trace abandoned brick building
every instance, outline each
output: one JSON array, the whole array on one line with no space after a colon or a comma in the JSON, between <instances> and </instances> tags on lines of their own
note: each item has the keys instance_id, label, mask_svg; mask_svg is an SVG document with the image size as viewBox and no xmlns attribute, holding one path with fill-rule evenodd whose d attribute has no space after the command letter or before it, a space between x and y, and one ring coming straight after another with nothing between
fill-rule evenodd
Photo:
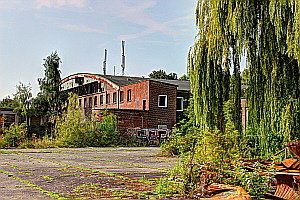
<instances>
[{"instance_id":1,"label":"abandoned brick building","mask_svg":"<svg viewBox=\"0 0 300 200\"><path fill-rule=\"evenodd\" d=\"M139 77L118 76L83 73L78 73L67 77L62 80L61 90L76 93L79 97L79 104L83 109L85 114L88 113L95 113L101 118L105 110L118 116L118 124L121 130L138 127L143 128L164 128L171 129L179 119L187 105L187 101L190 95L190 88L189 81L169 80L162 80Z\"/></svg>"},{"instance_id":2,"label":"abandoned brick building","mask_svg":"<svg viewBox=\"0 0 300 200\"><path fill-rule=\"evenodd\" d=\"M187 106L190 95L190 81L156 79L140 77L117 76L85 73L78 73L67 77L62 80L61 90L76 93L79 97L79 104L83 109L85 114L90 113L95 113L101 118L105 110L118 116L118 124L121 130L125 130L129 128L133 128L158 129L158 128L171 129L182 117L183 111ZM241 106L243 130L245 130L248 119L248 107L245 99L242 99Z\"/></svg>"}]
</instances>

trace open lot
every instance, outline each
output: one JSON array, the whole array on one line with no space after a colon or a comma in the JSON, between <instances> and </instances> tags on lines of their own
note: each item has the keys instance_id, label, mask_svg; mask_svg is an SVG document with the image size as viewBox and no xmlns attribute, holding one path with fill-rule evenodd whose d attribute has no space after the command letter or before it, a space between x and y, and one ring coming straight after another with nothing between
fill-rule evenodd
<instances>
[{"instance_id":1,"label":"open lot","mask_svg":"<svg viewBox=\"0 0 300 200\"><path fill-rule=\"evenodd\" d=\"M39 149L20 149L0 150L0 199L35 199L78 198L82 199L89 198L99 199L104 198L131 198L135 199L154 194L152 192L155 187L155 181L176 165L178 158L159 157L160 148L156 147L133 147L131 148L79 148Z\"/></svg>"}]
</instances>

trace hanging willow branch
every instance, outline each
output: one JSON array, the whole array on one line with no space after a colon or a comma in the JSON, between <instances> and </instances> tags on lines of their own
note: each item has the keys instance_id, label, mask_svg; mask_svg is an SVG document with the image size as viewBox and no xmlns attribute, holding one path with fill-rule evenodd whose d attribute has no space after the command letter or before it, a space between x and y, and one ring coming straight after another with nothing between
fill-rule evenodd
<instances>
[{"instance_id":1,"label":"hanging willow branch","mask_svg":"<svg viewBox=\"0 0 300 200\"><path fill-rule=\"evenodd\" d=\"M189 53L188 64L194 101L197 124L204 130L211 130L217 128L223 132L225 124L223 104L230 99L234 102L234 129L241 131L241 122L240 103L241 93L240 64L241 56L246 56L250 77L247 99L249 107L249 122L246 134L253 140L254 154L270 154L281 148L285 141L300 138L299 115L299 74L300 52L300 7L297 0L285 0L281 1L273 0L256 1L248 0L198 0L196 11L196 24L198 31L195 43ZM233 72L230 85L230 67ZM245 50L246 55L242 54Z\"/></svg>"}]
</instances>

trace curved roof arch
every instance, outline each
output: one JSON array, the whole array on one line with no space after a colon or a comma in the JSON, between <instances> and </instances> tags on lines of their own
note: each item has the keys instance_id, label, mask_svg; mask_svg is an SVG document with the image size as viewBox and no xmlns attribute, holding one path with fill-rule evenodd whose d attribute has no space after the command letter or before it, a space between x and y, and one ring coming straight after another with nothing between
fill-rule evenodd
<instances>
[{"instance_id":1,"label":"curved roof arch","mask_svg":"<svg viewBox=\"0 0 300 200\"><path fill-rule=\"evenodd\" d=\"M96 81L102 82L107 84L112 87L116 89L118 89L121 87L118 84L108 78L104 76L99 74L85 73L76 73L78 74L73 74L68 76L61 80L61 83L64 83L70 80L75 79L80 77L85 78L90 78L95 80Z\"/></svg>"}]
</instances>

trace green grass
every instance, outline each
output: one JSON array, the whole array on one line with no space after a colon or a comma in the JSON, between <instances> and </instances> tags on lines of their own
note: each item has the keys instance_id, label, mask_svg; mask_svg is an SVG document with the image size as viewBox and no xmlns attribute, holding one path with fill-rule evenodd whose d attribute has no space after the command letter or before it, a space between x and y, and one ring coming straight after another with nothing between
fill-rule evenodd
<instances>
[{"instance_id":1,"label":"green grass","mask_svg":"<svg viewBox=\"0 0 300 200\"><path fill-rule=\"evenodd\" d=\"M18 153L14 151L0 150L0 154L18 154Z\"/></svg>"}]
</instances>

